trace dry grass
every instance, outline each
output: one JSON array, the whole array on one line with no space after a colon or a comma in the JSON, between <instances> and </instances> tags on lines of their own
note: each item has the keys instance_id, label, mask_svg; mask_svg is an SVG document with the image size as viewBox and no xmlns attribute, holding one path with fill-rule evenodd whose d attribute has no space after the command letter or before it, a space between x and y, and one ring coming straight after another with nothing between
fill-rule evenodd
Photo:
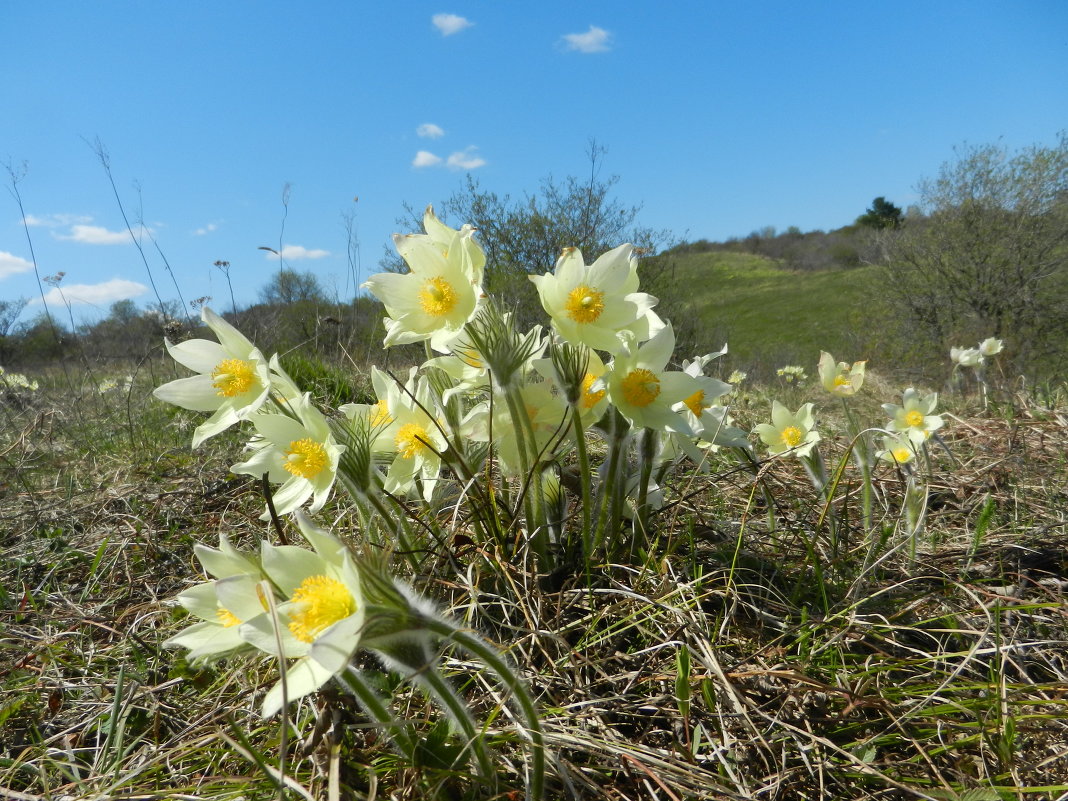
<instances>
[{"instance_id":1,"label":"dry grass","mask_svg":"<svg viewBox=\"0 0 1068 801\"><path fill-rule=\"evenodd\" d=\"M1065 410L1037 409L1019 402L995 415L962 412L944 431L948 453L938 452L926 532L914 561L896 526L902 486L893 471L880 471L877 560L858 522L853 474L840 487L837 513L852 529L837 552L817 525L820 509L795 463L775 462L762 474L770 509L749 474L719 463L714 477L689 476L677 489L683 500L658 516L658 548L631 561L547 578L471 542L460 528L412 579L463 620L506 649L538 697L553 762L550 796L597 799L1068 798L1068 490ZM185 449L187 419L131 394L132 415L91 397L52 390L4 410L0 477L0 796L15 799L206 799L278 797L269 766L278 764L279 722L259 719L256 704L274 676L250 663L194 670L159 644L183 625L169 598L198 579L191 544L214 541L220 529L249 546L266 536L254 483L226 478L238 441L220 441L193 456ZM437 763L429 746L424 764L402 763L340 692L327 692L297 708L286 768L292 797L326 798L331 785L351 798L479 798L481 788L462 771ZM492 683L452 656L449 670L499 746L502 781L520 798L522 752ZM445 737L428 702L379 672L407 719L424 719L429 744ZM360 536L339 507L337 531Z\"/></svg>"}]
</instances>

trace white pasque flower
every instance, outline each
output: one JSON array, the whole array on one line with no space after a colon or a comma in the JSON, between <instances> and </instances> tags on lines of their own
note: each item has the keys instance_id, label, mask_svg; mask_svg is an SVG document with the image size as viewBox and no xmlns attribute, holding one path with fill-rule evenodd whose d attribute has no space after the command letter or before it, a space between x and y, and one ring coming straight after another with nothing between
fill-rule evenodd
<instances>
[{"instance_id":1,"label":"white pasque flower","mask_svg":"<svg viewBox=\"0 0 1068 801\"><path fill-rule=\"evenodd\" d=\"M820 435L814 428L813 403L805 403L795 413L791 413L785 406L775 400L772 405L772 424L758 424L753 430L768 448L769 454L776 455L785 453L800 457L807 456L820 439Z\"/></svg>"},{"instance_id":2,"label":"white pasque flower","mask_svg":"<svg viewBox=\"0 0 1068 801\"><path fill-rule=\"evenodd\" d=\"M173 381L156 388L153 394L161 400L190 410L215 412L209 419L195 429L192 445L196 447L209 438L254 414L267 399L271 381L268 362L257 348L235 328L205 306L202 310L202 319L216 335L220 341L193 339L174 345L164 340L169 353L178 363L194 371L198 375Z\"/></svg>"},{"instance_id":3,"label":"white pasque flower","mask_svg":"<svg viewBox=\"0 0 1068 801\"><path fill-rule=\"evenodd\" d=\"M936 430L942 427L943 421L941 417L933 413L937 400L937 392L922 396L913 388L908 388L903 393L901 405L883 404L884 411L891 419L887 426L887 430L907 436L910 441L917 445L923 443Z\"/></svg>"},{"instance_id":4,"label":"white pasque flower","mask_svg":"<svg viewBox=\"0 0 1068 801\"><path fill-rule=\"evenodd\" d=\"M218 550L196 544L194 550L205 571L216 580L199 584L179 594L177 601L192 615L201 620L163 643L168 647L184 647L190 649L186 657L191 662L209 661L229 655L250 646L240 635L239 625L267 612L257 594L257 586L261 578L261 571L257 560L235 549L224 535L220 535L220 546Z\"/></svg>"},{"instance_id":5,"label":"white pasque flower","mask_svg":"<svg viewBox=\"0 0 1068 801\"><path fill-rule=\"evenodd\" d=\"M272 498L279 516L296 510L312 496L313 500L310 511L318 511L326 501L336 478L338 462L345 447L336 443L328 421L312 404L309 395L290 405L297 418L284 414L259 414L250 418L259 436L249 445L257 450L248 460L232 465L233 473L260 476L267 474L269 481L282 485ZM269 519L269 511L265 511L260 519Z\"/></svg>"},{"instance_id":6,"label":"white pasque flower","mask_svg":"<svg viewBox=\"0 0 1068 801\"><path fill-rule=\"evenodd\" d=\"M983 356L988 357L996 355L1002 351L1003 347L1003 340L991 337L984 340L979 344L978 349Z\"/></svg>"},{"instance_id":7,"label":"white pasque flower","mask_svg":"<svg viewBox=\"0 0 1068 801\"><path fill-rule=\"evenodd\" d=\"M384 305L387 312L385 346L429 340L432 348L445 354L475 311L481 292L480 286L484 257L472 238L473 230L468 226L459 231L453 231L436 220L429 208L424 222L431 234L394 235L394 245L411 270L408 274L378 273L362 285L371 291ZM452 231L445 244L446 231Z\"/></svg>"},{"instance_id":8,"label":"white pasque flower","mask_svg":"<svg viewBox=\"0 0 1068 801\"><path fill-rule=\"evenodd\" d=\"M427 381L421 376L417 378L413 372L406 387L402 387L394 383L387 390L385 407L390 418L388 431L392 436L391 450L395 455L385 478L384 489L392 494L405 495L413 488L417 476L421 479L424 499L430 500L440 470L442 453L449 447L440 428L441 422L432 414L436 407Z\"/></svg>"},{"instance_id":9,"label":"white pasque flower","mask_svg":"<svg viewBox=\"0 0 1068 801\"><path fill-rule=\"evenodd\" d=\"M876 453L877 459L898 465L907 465L916 457L915 446L908 437L900 435L882 437L883 449Z\"/></svg>"},{"instance_id":10,"label":"white pasque flower","mask_svg":"<svg viewBox=\"0 0 1068 801\"><path fill-rule=\"evenodd\" d=\"M864 382L866 361L857 361L851 366L846 362L836 362L831 354L821 351L818 369L821 382L826 390L835 395L846 397L856 394Z\"/></svg>"},{"instance_id":11,"label":"white pasque flower","mask_svg":"<svg viewBox=\"0 0 1068 801\"><path fill-rule=\"evenodd\" d=\"M285 699L291 702L318 689L347 666L359 645L366 614L359 573L353 558L342 543L298 514L297 519L301 531L315 551L293 546L274 546L266 542L262 543L261 562L264 571L281 594L283 599L272 612L243 623L238 630L244 639L266 653L297 661L286 668ZM268 718L280 710L283 700L283 686L280 682L266 694L261 713Z\"/></svg>"},{"instance_id":12,"label":"white pasque flower","mask_svg":"<svg viewBox=\"0 0 1068 801\"><path fill-rule=\"evenodd\" d=\"M566 416L569 408L561 393L554 391L554 384L549 380L529 380L517 388L517 398L529 420L534 439L535 453L527 455L532 462L539 454L542 460L550 460L556 451L548 449L551 443L558 448L574 441L563 432L569 431ZM499 392L494 399L492 419L488 402L479 403L464 420L465 434L475 441L493 441L501 470L505 476L521 476L523 464L520 455L520 436L528 449L530 444L525 425L512 417L507 400Z\"/></svg>"},{"instance_id":13,"label":"white pasque flower","mask_svg":"<svg viewBox=\"0 0 1068 801\"><path fill-rule=\"evenodd\" d=\"M978 367L983 363L984 359L983 354L979 348L963 348L953 347L950 352L951 358L957 365L964 367Z\"/></svg>"},{"instance_id":14,"label":"white pasque flower","mask_svg":"<svg viewBox=\"0 0 1068 801\"><path fill-rule=\"evenodd\" d=\"M625 244L603 254L593 264L585 265L580 249L565 248L558 260L553 273L530 277L537 287L542 305L551 318L555 329L566 341L613 353L620 351L619 332L635 325L639 338L653 334L660 323L659 318L646 316L657 302L656 298L638 291L637 264L631 244Z\"/></svg>"},{"instance_id":15,"label":"white pasque flower","mask_svg":"<svg viewBox=\"0 0 1068 801\"><path fill-rule=\"evenodd\" d=\"M675 338L671 326L667 325L651 339L635 348L632 336L613 361L609 372L602 382L607 385L609 400L634 427L676 432L692 435L693 431L686 419L673 409L676 405L693 396L702 387L695 377L683 372L665 370L674 350ZM595 383L592 388L597 389L599 384Z\"/></svg>"}]
</instances>

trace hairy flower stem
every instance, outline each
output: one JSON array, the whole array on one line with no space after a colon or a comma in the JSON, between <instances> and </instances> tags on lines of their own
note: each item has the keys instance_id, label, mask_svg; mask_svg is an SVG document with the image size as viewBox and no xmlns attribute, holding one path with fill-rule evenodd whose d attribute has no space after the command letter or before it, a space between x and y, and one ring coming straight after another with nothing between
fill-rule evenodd
<instances>
[{"instance_id":1,"label":"hairy flower stem","mask_svg":"<svg viewBox=\"0 0 1068 801\"><path fill-rule=\"evenodd\" d=\"M589 568L594 552L594 533L591 525L592 519L589 454L586 445L584 428L579 408L572 408L572 424L576 446L581 494L581 531L583 554L583 563Z\"/></svg>"},{"instance_id":2,"label":"hairy flower stem","mask_svg":"<svg viewBox=\"0 0 1068 801\"><path fill-rule=\"evenodd\" d=\"M872 536L872 520L873 490L871 472L870 445L867 433L859 427L845 398L841 398L848 423L850 436L853 438L852 453L862 479L862 518L864 530L867 536Z\"/></svg>"},{"instance_id":3,"label":"hairy flower stem","mask_svg":"<svg viewBox=\"0 0 1068 801\"><path fill-rule=\"evenodd\" d=\"M594 545L596 552L606 547L610 553L615 551L615 537L620 525L622 498L626 486L621 477L621 462L624 457L624 442L627 430L627 424L618 411L612 408L609 415L608 444L608 459L607 468L600 489L598 520ZM613 542L607 543L611 536Z\"/></svg>"},{"instance_id":4,"label":"hairy flower stem","mask_svg":"<svg viewBox=\"0 0 1068 801\"><path fill-rule=\"evenodd\" d=\"M521 473L531 485L522 495L528 535L531 539L531 543L543 569L548 569L548 543L547 528L545 524L543 488L540 467L531 461L537 459L536 444L532 425L528 414L518 395L518 388L510 385L503 387L503 392L515 430Z\"/></svg>"},{"instance_id":5,"label":"hairy flower stem","mask_svg":"<svg viewBox=\"0 0 1068 801\"><path fill-rule=\"evenodd\" d=\"M648 521L649 517L648 494L655 458L657 437L655 431L645 427L640 433L640 480L635 519L636 528L641 532L641 540L639 544L637 533L631 539L631 557L633 558L636 546L646 547L648 535Z\"/></svg>"}]
</instances>

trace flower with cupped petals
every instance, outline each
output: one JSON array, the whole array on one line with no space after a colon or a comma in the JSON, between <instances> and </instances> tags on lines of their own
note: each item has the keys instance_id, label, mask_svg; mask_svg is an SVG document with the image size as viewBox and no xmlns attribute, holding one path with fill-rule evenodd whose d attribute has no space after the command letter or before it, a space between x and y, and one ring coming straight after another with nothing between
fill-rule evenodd
<instances>
[{"instance_id":1,"label":"flower with cupped petals","mask_svg":"<svg viewBox=\"0 0 1068 801\"><path fill-rule=\"evenodd\" d=\"M769 454L774 455L785 454L803 457L808 455L820 439L820 435L814 428L813 403L805 403L794 413L776 400L772 403L772 423L759 424L752 430L757 434L768 449Z\"/></svg>"},{"instance_id":2,"label":"flower with cupped petals","mask_svg":"<svg viewBox=\"0 0 1068 801\"><path fill-rule=\"evenodd\" d=\"M927 440L933 432L942 427L943 423L941 416L932 413L937 403L937 392L922 396L915 388L908 388L903 393L901 405L883 404L884 411L891 419L887 426L888 430L908 437L911 442L918 445Z\"/></svg>"},{"instance_id":3,"label":"flower with cupped petals","mask_svg":"<svg viewBox=\"0 0 1068 801\"><path fill-rule=\"evenodd\" d=\"M366 613L359 572L354 560L343 543L297 514L299 529L313 547L313 551L292 545L276 546L263 542L261 550L262 568L282 597L271 614L260 616L241 625L239 631L242 638L264 652L295 661L286 668L284 698L290 702L315 691L347 667L360 644ZM283 703L283 686L280 682L266 694L261 713L268 718L278 712Z\"/></svg>"},{"instance_id":4,"label":"flower with cupped petals","mask_svg":"<svg viewBox=\"0 0 1068 801\"><path fill-rule=\"evenodd\" d=\"M818 369L820 379L826 391L842 397L848 397L854 395L861 389L865 375L865 361L854 362L851 367L847 362L836 362L831 354L821 351Z\"/></svg>"},{"instance_id":5,"label":"flower with cupped petals","mask_svg":"<svg viewBox=\"0 0 1068 801\"><path fill-rule=\"evenodd\" d=\"M652 338L639 346L634 343L633 338L627 337L622 350L615 358L606 377L600 380L607 386L609 400L633 426L660 431L674 431L692 436L693 431L688 422L674 407L701 390L701 385L694 376L678 371L668 371L666 367L674 351L675 339L672 327L667 325ZM595 383L592 388L597 389L600 383Z\"/></svg>"},{"instance_id":6,"label":"flower with cupped petals","mask_svg":"<svg viewBox=\"0 0 1068 801\"><path fill-rule=\"evenodd\" d=\"M469 227L453 233L447 245L441 244L444 236L440 228L432 224L433 234L394 235L394 245L411 270L407 273L378 273L362 285L371 291L384 305L387 312L385 346L430 340L431 348L446 354L475 311L482 292L480 286L484 256L480 264L473 256L478 246L472 244L473 229Z\"/></svg>"},{"instance_id":7,"label":"flower with cupped petals","mask_svg":"<svg viewBox=\"0 0 1068 801\"><path fill-rule=\"evenodd\" d=\"M569 342L613 353L621 349L620 332L633 326L639 339L643 338L641 328L648 335L652 335L660 324L659 318L646 316L657 301L655 297L638 291L637 265L632 244L624 244L604 254L587 266L579 248L565 248L558 260L553 273L529 277L537 288L542 305L551 318L554 329Z\"/></svg>"},{"instance_id":8,"label":"flower with cupped petals","mask_svg":"<svg viewBox=\"0 0 1068 801\"><path fill-rule=\"evenodd\" d=\"M311 404L310 396L306 395L293 405L295 416L270 413L255 415L251 420L259 437L250 444L256 451L248 460L232 465L231 472L256 476L267 475L270 482L282 484L272 499L277 513L283 515L295 510L312 497L311 512L318 511L324 504L336 479L339 458L345 447L336 443L328 420ZM260 518L265 520L271 517L268 509Z\"/></svg>"},{"instance_id":9,"label":"flower with cupped petals","mask_svg":"<svg viewBox=\"0 0 1068 801\"><path fill-rule=\"evenodd\" d=\"M1003 340L991 337L982 341L979 345L978 349L984 357L991 357L1001 352L1003 348Z\"/></svg>"},{"instance_id":10,"label":"flower with cupped petals","mask_svg":"<svg viewBox=\"0 0 1068 801\"><path fill-rule=\"evenodd\" d=\"M391 419L389 431L392 439L390 452L395 454L385 478L384 489L391 494L404 495L411 491L417 477L421 480L424 499L430 500L441 466L441 454L447 450L448 444L441 429L442 423L435 414L436 406L427 379L413 374L404 388L395 384L387 391L387 405Z\"/></svg>"},{"instance_id":11,"label":"flower with cupped petals","mask_svg":"<svg viewBox=\"0 0 1068 801\"><path fill-rule=\"evenodd\" d=\"M219 342L201 339L188 340L174 345L165 340L168 352L177 362L194 371L198 375L173 381L156 388L153 395L166 402L195 411L213 411L212 416L194 430L192 446L197 447L207 439L256 413L267 399L271 383L269 364L260 351L235 328L205 306L202 310L202 320L217 335Z\"/></svg>"},{"instance_id":12,"label":"flower with cupped petals","mask_svg":"<svg viewBox=\"0 0 1068 801\"><path fill-rule=\"evenodd\" d=\"M916 457L915 445L908 437L899 435L882 437L883 448L875 454L881 460L896 465L903 466L911 463Z\"/></svg>"},{"instance_id":13,"label":"flower with cupped petals","mask_svg":"<svg viewBox=\"0 0 1068 801\"><path fill-rule=\"evenodd\" d=\"M984 356L979 348L963 348L953 347L950 352L951 358L955 364L964 367L979 367L984 361Z\"/></svg>"}]
</instances>

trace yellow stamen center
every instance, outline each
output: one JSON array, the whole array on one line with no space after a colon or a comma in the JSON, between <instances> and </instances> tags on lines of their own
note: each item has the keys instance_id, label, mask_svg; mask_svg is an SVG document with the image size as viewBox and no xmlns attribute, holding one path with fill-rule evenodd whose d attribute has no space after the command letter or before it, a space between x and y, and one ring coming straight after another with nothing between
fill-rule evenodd
<instances>
[{"instance_id":1,"label":"yellow stamen center","mask_svg":"<svg viewBox=\"0 0 1068 801\"><path fill-rule=\"evenodd\" d=\"M582 395L580 402L583 409L590 409L597 405L605 396L606 392L604 389L596 391L591 391L591 387L599 378L590 373L586 373L582 381L581 389Z\"/></svg>"},{"instance_id":2,"label":"yellow stamen center","mask_svg":"<svg viewBox=\"0 0 1068 801\"><path fill-rule=\"evenodd\" d=\"M643 408L652 403L660 395L660 379L652 372L643 368L639 368L630 372L622 381L622 393L625 400L630 405Z\"/></svg>"},{"instance_id":3,"label":"yellow stamen center","mask_svg":"<svg viewBox=\"0 0 1068 801\"><path fill-rule=\"evenodd\" d=\"M922 427L924 423L924 415L919 411L914 409L906 412L904 419L907 426L912 427Z\"/></svg>"},{"instance_id":4,"label":"yellow stamen center","mask_svg":"<svg viewBox=\"0 0 1068 801\"><path fill-rule=\"evenodd\" d=\"M590 323L596 321L602 313L605 307L604 300L604 293L585 285L580 285L569 292L565 308L568 315L573 321L580 323Z\"/></svg>"},{"instance_id":5,"label":"yellow stamen center","mask_svg":"<svg viewBox=\"0 0 1068 801\"><path fill-rule=\"evenodd\" d=\"M904 464L910 461L913 455L911 449L904 447L900 447L892 450L891 453L895 461L900 464Z\"/></svg>"},{"instance_id":6,"label":"yellow stamen center","mask_svg":"<svg viewBox=\"0 0 1068 801\"><path fill-rule=\"evenodd\" d=\"M323 445L309 438L290 442L290 447L285 453L284 467L289 473L311 480L327 466L328 456Z\"/></svg>"},{"instance_id":7,"label":"yellow stamen center","mask_svg":"<svg viewBox=\"0 0 1068 801\"><path fill-rule=\"evenodd\" d=\"M705 394L704 390L698 390L683 401L686 406L695 416L700 417L704 410L711 405L704 402Z\"/></svg>"},{"instance_id":8,"label":"yellow stamen center","mask_svg":"<svg viewBox=\"0 0 1068 801\"><path fill-rule=\"evenodd\" d=\"M213 386L217 389L217 395L225 397L234 397L247 392L256 379L254 368L252 362L232 358L221 361L214 369L211 374Z\"/></svg>"},{"instance_id":9,"label":"yellow stamen center","mask_svg":"<svg viewBox=\"0 0 1068 801\"><path fill-rule=\"evenodd\" d=\"M216 614L221 625L228 628L240 624L242 621L231 612L223 607L219 606L216 612Z\"/></svg>"},{"instance_id":10,"label":"yellow stamen center","mask_svg":"<svg viewBox=\"0 0 1068 801\"><path fill-rule=\"evenodd\" d=\"M448 314L456 306L458 298L455 290L450 283L440 276L435 276L426 281L419 293L419 301L425 313L434 317L438 317Z\"/></svg>"},{"instance_id":11,"label":"yellow stamen center","mask_svg":"<svg viewBox=\"0 0 1068 801\"><path fill-rule=\"evenodd\" d=\"M801 430L795 426L789 426L781 431L781 439L784 445L791 448L796 447L802 440L803 436Z\"/></svg>"},{"instance_id":12,"label":"yellow stamen center","mask_svg":"<svg viewBox=\"0 0 1068 801\"><path fill-rule=\"evenodd\" d=\"M391 420L387 404L385 400L379 400L370 408L370 423L372 427L375 427L387 425Z\"/></svg>"},{"instance_id":13,"label":"yellow stamen center","mask_svg":"<svg viewBox=\"0 0 1068 801\"><path fill-rule=\"evenodd\" d=\"M306 643L311 643L327 628L337 622L353 614L356 610L356 602L348 588L340 581L324 575L314 575L305 579L295 591L291 600L301 604L298 611L290 615L289 631L299 640Z\"/></svg>"},{"instance_id":14,"label":"yellow stamen center","mask_svg":"<svg viewBox=\"0 0 1068 801\"><path fill-rule=\"evenodd\" d=\"M395 437L395 443L398 453L402 458L409 459L426 450L429 437L425 428L415 423L409 423L400 427Z\"/></svg>"},{"instance_id":15,"label":"yellow stamen center","mask_svg":"<svg viewBox=\"0 0 1068 801\"><path fill-rule=\"evenodd\" d=\"M838 374L834 379L833 383L834 387L851 386L851 381L849 375L845 374Z\"/></svg>"}]
</instances>

